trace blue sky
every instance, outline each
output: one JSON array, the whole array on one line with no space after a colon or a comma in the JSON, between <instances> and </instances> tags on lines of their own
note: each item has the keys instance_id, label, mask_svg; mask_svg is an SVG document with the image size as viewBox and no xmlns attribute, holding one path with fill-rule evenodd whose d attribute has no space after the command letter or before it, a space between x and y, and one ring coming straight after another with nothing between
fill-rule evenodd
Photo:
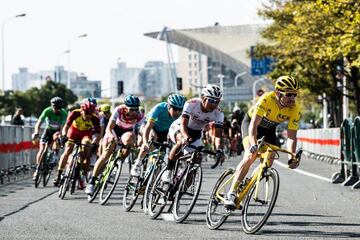
<instances>
[{"instance_id":1,"label":"blue sky","mask_svg":"<svg viewBox=\"0 0 360 240\"><path fill-rule=\"evenodd\" d=\"M71 70L85 73L91 80L106 80L110 78L110 68L114 67L119 57L131 67L142 67L147 60L161 60L166 61L166 50L165 43L143 36L145 32L159 31L165 26L175 29L185 28L206 27L218 22L222 25L232 25L256 23L260 23L264 21L257 16L257 10L265 0L225 0L219 1L205 0L77 0L0 0L0 18L2 22L9 17L22 13L26 13L27 17L11 19L5 23L5 57L6 89L11 86L10 78L12 73L17 72L19 67L28 67L30 72L36 72L40 70L52 70L57 63L64 65L67 69L67 55L62 53L68 48L69 41L73 39L71 46ZM89 36L77 39L75 37L85 33ZM176 54L176 47L172 49Z\"/></svg>"}]
</instances>

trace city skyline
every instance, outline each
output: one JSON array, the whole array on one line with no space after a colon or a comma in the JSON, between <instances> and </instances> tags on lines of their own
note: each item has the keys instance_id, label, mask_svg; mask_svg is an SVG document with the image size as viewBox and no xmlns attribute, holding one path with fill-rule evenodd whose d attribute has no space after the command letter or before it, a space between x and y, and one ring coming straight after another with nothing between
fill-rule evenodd
<instances>
[{"instance_id":1,"label":"city skyline","mask_svg":"<svg viewBox=\"0 0 360 240\"><path fill-rule=\"evenodd\" d=\"M91 79L99 79L103 81L110 79L110 69L115 67L119 58L133 67L143 67L147 61L156 60L167 62L165 43L148 38L142 35L150 31L159 31L165 26L176 29L210 26L217 22L221 25L232 25L256 23L264 22L256 14L257 8L261 6L262 0L252 1L242 1L226 0L221 2L215 1L186 1L176 0L172 2L171 7L165 0L123 2L110 0L102 3L95 1L76 1L14 0L10 1L6 0L0 3L0 12L2 23L6 19L17 14L26 13L26 17L11 20L6 22L5 29L5 60L6 90L11 86L11 74L15 73L21 67L26 67L35 72L45 69L51 69L56 65L63 65L68 70L68 56L65 52L71 40L71 58L70 71L83 72ZM87 34L86 38L76 39L82 34ZM177 55L176 47L172 48L176 57ZM173 12L175 3L177 9Z\"/></svg>"}]
</instances>

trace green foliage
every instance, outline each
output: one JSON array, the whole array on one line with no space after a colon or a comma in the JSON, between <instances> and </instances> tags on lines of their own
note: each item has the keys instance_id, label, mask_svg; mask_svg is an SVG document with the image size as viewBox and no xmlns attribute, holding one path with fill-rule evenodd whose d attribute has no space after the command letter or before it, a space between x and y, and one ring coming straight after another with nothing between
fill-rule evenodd
<instances>
[{"instance_id":1,"label":"green foliage","mask_svg":"<svg viewBox=\"0 0 360 240\"><path fill-rule=\"evenodd\" d=\"M360 2L357 0L311 0L307 1L297 0L291 0L287 1L279 0L274 0L272 6L266 6L258 13L265 18L272 20L272 24L265 28L261 35L268 40L266 44L258 44L256 47L255 56L259 57L266 56L273 56L276 60L275 67L269 77L275 80L278 76L287 74L292 75L300 79L302 88L306 88L310 91L310 95L319 95L326 92L332 102L341 102L342 92L337 88L340 78L335 67L344 65L345 69L344 73L347 77L351 84L349 98L356 106L358 114L360 114L359 80L360 54Z\"/></svg>"},{"instance_id":2,"label":"green foliage","mask_svg":"<svg viewBox=\"0 0 360 240\"><path fill-rule=\"evenodd\" d=\"M16 91L6 91L4 95L0 96L0 115L6 115L13 114L16 106L22 106L23 110L25 116L39 116L44 108L48 107L50 104L50 100L55 96L61 97L64 101L64 107L75 102L77 100L77 96L63 84L58 83L51 81L46 81L48 82L39 89L35 87L28 90L24 92Z\"/></svg>"}]
</instances>

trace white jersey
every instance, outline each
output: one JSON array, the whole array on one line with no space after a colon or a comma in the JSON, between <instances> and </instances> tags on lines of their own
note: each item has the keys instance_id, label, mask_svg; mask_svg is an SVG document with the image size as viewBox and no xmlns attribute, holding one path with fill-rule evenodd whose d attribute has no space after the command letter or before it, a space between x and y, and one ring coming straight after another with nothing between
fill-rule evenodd
<instances>
[{"instance_id":1,"label":"white jersey","mask_svg":"<svg viewBox=\"0 0 360 240\"><path fill-rule=\"evenodd\" d=\"M194 98L187 101L184 106L182 115L185 115L189 116L189 120L188 127L194 130L202 130L207 124L211 122L215 122L215 126L217 126L221 127L223 124L224 119L224 115L221 109L217 107L214 111L210 112L203 112L201 109L201 99L199 98ZM180 118L179 118L173 123L178 122L179 125L180 123Z\"/></svg>"}]
</instances>

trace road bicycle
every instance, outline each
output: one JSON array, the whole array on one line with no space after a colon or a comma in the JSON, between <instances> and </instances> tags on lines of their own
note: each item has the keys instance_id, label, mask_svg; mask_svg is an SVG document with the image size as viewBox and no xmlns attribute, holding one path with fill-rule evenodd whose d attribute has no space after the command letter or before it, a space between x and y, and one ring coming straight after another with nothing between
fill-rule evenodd
<instances>
[{"instance_id":1,"label":"road bicycle","mask_svg":"<svg viewBox=\"0 0 360 240\"><path fill-rule=\"evenodd\" d=\"M259 150L258 151L257 158L261 158L261 164L253 171L251 178L246 178L238 189L235 202L235 209L230 209L224 206L224 200L231 186L235 171L234 169L228 169L223 172L216 183L212 191L206 211L206 220L207 226L211 229L218 229L226 220L233 211L234 210L241 210L242 220L241 218L242 227L245 233L252 234L260 230L269 217L275 205L277 199L279 188L279 175L276 169L270 167L271 159L279 159L279 152L287 153L292 155L294 160L300 162L302 151L301 149L294 154L286 150L274 145L266 143L263 138L258 141Z\"/></svg>"},{"instance_id":2,"label":"road bicycle","mask_svg":"<svg viewBox=\"0 0 360 240\"><path fill-rule=\"evenodd\" d=\"M172 174L172 181L169 183L162 181L162 177L167 169L164 167L157 177L150 191L148 208L149 214L152 219L156 219L162 212L168 201L172 201L168 211L172 211L175 221L179 223L184 221L190 214L197 200L201 187L203 174L201 165L202 157L202 153L213 155L217 153L205 149L204 146L197 147L190 145L182 147L182 152L187 146L195 150L179 158L176 162L175 168ZM217 159L216 163L211 167L214 168L219 164L220 159Z\"/></svg>"},{"instance_id":3,"label":"road bicycle","mask_svg":"<svg viewBox=\"0 0 360 240\"><path fill-rule=\"evenodd\" d=\"M148 198L150 191L152 185L157 176L160 172L162 167L165 166L165 155L166 149L172 147L166 142L161 143L151 140L149 143L149 147L154 146L156 149L145 156L142 160L142 167L141 172L139 177L131 176L129 177L125 187L123 198L123 207L126 211L130 211L136 202L139 195L143 195L142 203L142 207L145 213L147 213Z\"/></svg>"},{"instance_id":4,"label":"road bicycle","mask_svg":"<svg viewBox=\"0 0 360 240\"><path fill-rule=\"evenodd\" d=\"M68 161L66 169L64 174L62 175L60 183L59 193L59 197L63 200L66 194L70 187L70 194L72 194L75 192L76 184L77 181L80 180L81 158L81 148L84 147L92 148L92 146L91 145L83 144L79 142L74 142L75 145L71 155L70 156L70 161Z\"/></svg>"},{"instance_id":5,"label":"road bicycle","mask_svg":"<svg viewBox=\"0 0 360 240\"><path fill-rule=\"evenodd\" d=\"M126 149L130 149L130 147L125 145L121 143L116 144L119 146L118 150L115 149L114 152L110 155L109 159L106 163L105 167L102 173L99 178L98 182L95 183L95 187L93 196L89 196L95 198L97 193L100 192L100 204L105 205L110 198L115 189L120 177L122 171L122 167L125 160L123 159L122 155L122 151ZM88 201L92 201L88 196Z\"/></svg>"}]
</instances>

